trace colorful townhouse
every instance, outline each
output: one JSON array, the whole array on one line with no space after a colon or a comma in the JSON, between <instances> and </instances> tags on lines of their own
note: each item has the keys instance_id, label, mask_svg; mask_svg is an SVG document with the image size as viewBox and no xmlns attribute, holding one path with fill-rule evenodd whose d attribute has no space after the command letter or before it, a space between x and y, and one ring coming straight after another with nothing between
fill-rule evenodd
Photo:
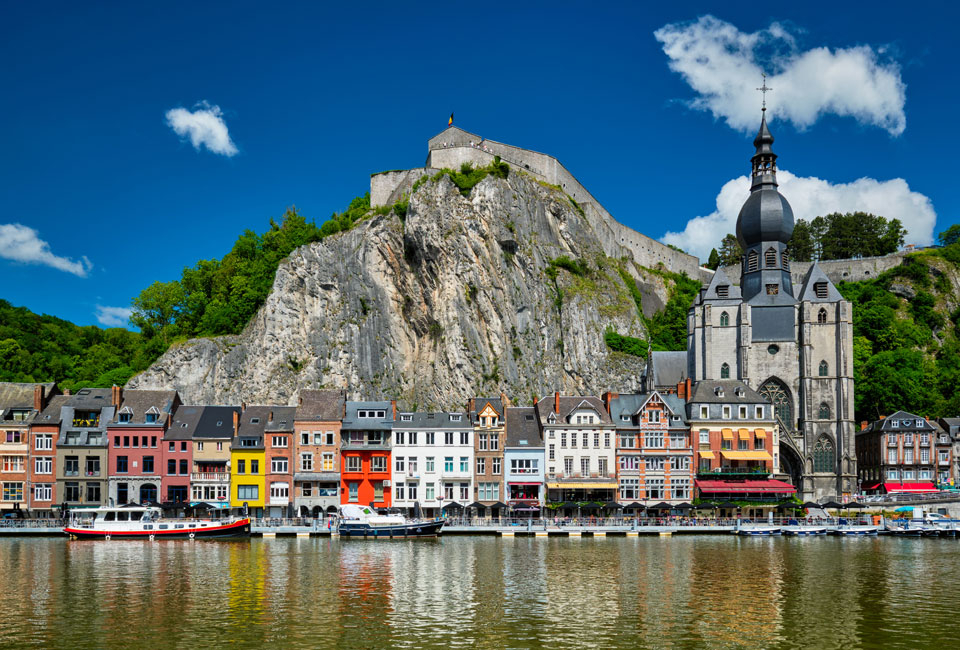
<instances>
[{"instance_id":1,"label":"colorful townhouse","mask_svg":"<svg viewBox=\"0 0 960 650\"><path fill-rule=\"evenodd\" d=\"M43 409L34 416L30 426L30 460L29 464L30 508L32 516L39 518L50 518L56 516L56 509L59 504L55 476L57 443L60 429L62 408L71 397L69 393L64 395L55 395L43 404Z\"/></svg>"},{"instance_id":2,"label":"colorful townhouse","mask_svg":"<svg viewBox=\"0 0 960 650\"><path fill-rule=\"evenodd\" d=\"M779 443L774 408L766 398L737 380L705 380L693 384L687 404L687 417L694 442L697 477L695 487L701 499L708 502L745 501L754 502L756 506L743 509L742 514L748 517L765 515L764 504L772 505L795 494L797 489L789 483L772 477L778 473ZM817 467L832 467L836 457L831 448L815 461ZM734 512L720 513L730 515Z\"/></svg>"},{"instance_id":3,"label":"colorful townhouse","mask_svg":"<svg viewBox=\"0 0 960 650\"><path fill-rule=\"evenodd\" d=\"M551 397L545 397L537 402L537 413L546 448L547 503L608 502L614 499L617 491L615 434L616 430L602 400L595 396L564 396L556 393Z\"/></svg>"},{"instance_id":4,"label":"colorful townhouse","mask_svg":"<svg viewBox=\"0 0 960 650\"><path fill-rule=\"evenodd\" d=\"M617 430L617 500L622 505L642 503L648 506L663 503L676 505L693 500L695 468L690 432L685 411L686 384L680 382L676 393L661 393L655 390L649 393L620 395L611 393L604 394L604 400Z\"/></svg>"},{"instance_id":5,"label":"colorful townhouse","mask_svg":"<svg viewBox=\"0 0 960 650\"><path fill-rule=\"evenodd\" d=\"M269 410L264 431L265 450L267 463L265 483L268 497L267 516L277 518L294 517L294 502L292 492L293 483L295 443L294 436L296 407L286 406L272 406Z\"/></svg>"},{"instance_id":6,"label":"colorful townhouse","mask_svg":"<svg viewBox=\"0 0 960 650\"><path fill-rule=\"evenodd\" d=\"M29 480L29 427L36 414L43 410L44 396L55 390L55 384L15 383L0 383L0 510L18 510L25 516L29 506L30 485Z\"/></svg>"},{"instance_id":7,"label":"colorful townhouse","mask_svg":"<svg viewBox=\"0 0 960 650\"><path fill-rule=\"evenodd\" d=\"M115 385L111 390L111 402L115 410L114 419L107 424L108 452L108 503L115 505L138 504L157 502L161 500L161 461L164 436L172 414L181 403L177 391L125 390Z\"/></svg>"},{"instance_id":8,"label":"colorful townhouse","mask_svg":"<svg viewBox=\"0 0 960 650\"><path fill-rule=\"evenodd\" d=\"M510 509L510 515L525 518L538 518L544 504L544 442L535 407L505 407L506 427L506 443L504 447L504 481L506 492L506 502Z\"/></svg>"},{"instance_id":9,"label":"colorful townhouse","mask_svg":"<svg viewBox=\"0 0 960 650\"><path fill-rule=\"evenodd\" d=\"M505 496L503 480L503 449L506 441L504 408L508 405L505 395L501 394L500 398L470 398L468 405L468 415L473 427L475 462L473 501L483 507L477 509L476 515L498 517L507 515L504 502Z\"/></svg>"},{"instance_id":10,"label":"colorful townhouse","mask_svg":"<svg viewBox=\"0 0 960 650\"><path fill-rule=\"evenodd\" d=\"M343 390L303 390L299 396L294 421L296 448L294 476L294 507L299 516L309 516L317 518L325 514L336 514L340 501L341 427L345 411L346 398Z\"/></svg>"},{"instance_id":11,"label":"colorful townhouse","mask_svg":"<svg viewBox=\"0 0 960 650\"><path fill-rule=\"evenodd\" d=\"M947 487L956 488L960 483L960 444L960 418L941 417L937 419L937 423L943 432L940 439L942 444L938 447L938 471L941 487ZM947 456L951 461L950 466L944 466L942 459L944 448L947 444L951 445Z\"/></svg>"},{"instance_id":12,"label":"colorful townhouse","mask_svg":"<svg viewBox=\"0 0 960 650\"><path fill-rule=\"evenodd\" d=\"M459 511L470 503L474 473L474 458L473 427L466 412L400 412L393 425L392 474L393 505L414 516L418 503L424 516L436 516L443 512Z\"/></svg>"},{"instance_id":13,"label":"colorful townhouse","mask_svg":"<svg viewBox=\"0 0 960 650\"><path fill-rule=\"evenodd\" d=\"M240 406L182 406L176 410L170 429L180 429L191 433L193 466L190 477L191 495L191 506L209 511L224 511L230 508L230 474L231 452L235 418L239 419Z\"/></svg>"},{"instance_id":14,"label":"colorful townhouse","mask_svg":"<svg viewBox=\"0 0 960 650\"><path fill-rule=\"evenodd\" d=\"M342 463L341 468L341 502L386 507L391 507L391 467L392 433L396 415L396 402L378 401L347 401L341 428Z\"/></svg>"},{"instance_id":15,"label":"colorful townhouse","mask_svg":"<svg viewBox=\"0 0 960 650\"><path fill-rule=\"evenodd\" d=\"M68 509L78 507L95 507L107 504L107 485L108 451L107 426L114 418L116 409L111 400L111 389L83 388L69 398L61 410L61 425L56 452L56 472L58 498Z\"/></svg>"},{"instance_id":16,"label":"colorful townhouse","mask_svg":"<svg viewBox=\"0 0 960 650\"><path fill-rule=\"evenodd\" d=\"M856 448L858 475L861 492L872 494L915 493L931 493L937 491L938 469L941 459L947 471L952 463L950 444L945 440L950 436L935 422L931 422L920 416L903 411L898 411L891 416L882 418L869 424L856 434ZM941 435L945 438L944 443L940 443Z\"/></svg>"},{"instance_id":17,"label":"colorful townhouse","mask_svg":"<svg viewBox=\"0 0 960 650\"><path fill-rule=\"evenodd\" d=\"M246 513L253 517L263 517L266 501L265 481L266 475L266 458L264 440L264 433L271 407L267 406L254 406L248 407L244 404L239 412L235 413L235 436L231 443L231 494L230 503L232 512L238 515Z\"/></svg>"}]
</instances>

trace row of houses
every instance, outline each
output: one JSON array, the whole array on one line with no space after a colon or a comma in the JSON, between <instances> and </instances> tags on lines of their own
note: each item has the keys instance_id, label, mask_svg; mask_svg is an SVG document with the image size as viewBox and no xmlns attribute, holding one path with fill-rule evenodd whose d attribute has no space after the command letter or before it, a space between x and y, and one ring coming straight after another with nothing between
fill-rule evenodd
<instances>
[{"instance_id":1,"label":"row of houses","mask_svg":"<svg viewBox=\"0 0 960 650\"><path fill-rule=\"evenodd\" d=\"M349 501L435 515L452 508L471 507L480 515L537 517L547 509L562 514L603 503L609 507L731 500L763 507L791 498L797 491L779 465L779 430L771 404L762 396L736 380L684 382L638 394L554 395L535 400L533 406L512 406L505 396L468 398L462 411L411 412L398 408L396 401L350 401L341 390L303 390L295 405L185 405L175 391L87 388L59 395L54 384L0 384L0 508L39 517L59 516L64 510L110 504L157 503L175 508L204 508L273 517L320 516ZM902 412L862 428L857 447L862 490L915 491L953 485L957 422L936 423ZM838 460L830 448L814 455L817 466L833 467Z\"/></svg>"}]
</instances>

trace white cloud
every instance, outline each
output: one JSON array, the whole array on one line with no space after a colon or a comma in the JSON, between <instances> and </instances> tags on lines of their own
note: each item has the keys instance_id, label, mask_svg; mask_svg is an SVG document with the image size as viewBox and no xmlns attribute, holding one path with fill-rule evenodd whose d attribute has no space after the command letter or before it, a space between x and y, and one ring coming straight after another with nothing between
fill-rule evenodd
<instances>
[{"instance_id":1,"label":"white cloud","mask_svg":"<svg viewBox=\"0 0 960 650\"><path fill-rule=\"evenodd\" d=\"M654 35L669 58L670 69L680 74L699 97L689 102L693 108L709 111L717 118L724 118L732 128L748 132L757 128L760 99L755 89L761 85L761 72L768 72L767 84L774 90L767 94L768 119L782 118L802 129L810 126L823 114L850 115L862 123L881 127L893 135L900 135L907 125L904 112L905 88L897 62L882 59L884 52L864 45L832 50L822 47L801 51L785 26L774 22L766 29L746 34L731 24L708 15L694 22L669 24L655 31Z\"/></svg>"},{"instance_id":2,"label":"white cloud","mask_svg":"<svg viewBox=\"0 0 960 650\"><path fill-rule=\"evenodd\" d=\"M131 308L102 306L98 304L96 307L96 319L103 325L109 327L126 327L132 312Z\"/></svg>"},{"instance_id":3,"label":"white cloud","mask_svg":"<svg viewBox=\"0 0 960 650\"><path fill-rule=\"evenodd\" d=\"M168 110L165 115L168 125L181 137L189 136L191 142L196 150L200 150L201 146L205 146L212 152L230 157L238 153L238 149L230 138L227 126L224 121L221 109L216 105L211 105L204 101L197 105L192 112L183 108L176 108Z\"/></svg>"},{"instance_id":4,"label":"white cloud","mask_svg":"<svg viewBox=\"0 0 960 650\"><path fill-rule=\"evenodd\" d=\"M93 266L86 256L81 256L79 260L58 256L53 254L48 243L40 239L36 230L18 223L11 224L0 224L0 258L22 263L44 265L85 278Z\"/></svg>"},{"instance_id":5,"label":"white cloud","mask_svg":"<svg viewBox=\"0 0 960 650\"><path fill-rule=\"evenodd\" d=\"M879 215L888 219L899 218L907 231L906 241L920 245L932 244L936 215L931 200L923 194L911 191L906 181L900 178L883 181L865 177L849 183L834 184L815 177L798 177L780 168L777 172L780 193L790 202L796 219L810 220L833 212L848 212L863 211ZM721 239L728 233L735 233L737 217L742 206L749 195L750 179L745 175L725 182L716 198L717 209L711 214L690 219L682 231L666 233L661 239L664 243L675 245L695 255L705 262L711 249L719 246Z\"/></svg>"}]
</instances>

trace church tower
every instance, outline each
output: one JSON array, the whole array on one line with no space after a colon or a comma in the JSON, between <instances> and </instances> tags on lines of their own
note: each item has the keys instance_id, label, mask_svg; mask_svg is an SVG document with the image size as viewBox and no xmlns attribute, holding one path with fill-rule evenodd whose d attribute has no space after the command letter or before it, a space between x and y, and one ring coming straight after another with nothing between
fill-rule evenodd
<instances>
[{"instance_id":1,"label":"church tower","mask_svg":"<svg viewBox=\"0 0 960 650\"><path fill-rule=\"evenodd\" d=\"M772 148L774 139L766 123L764 106L759 132L754 140L751 191L738 216L736 231L743 254L739 287L733 285L732 275L719 268L708 286L700 292L688 314L688 373L693 381L739 379L770 400L778 423L778 443L773 451L776 471L792 481L804 499L817 499L852 493L857 489L854 444L851 307L817 265L813 264L803 279L800 295L795 295L790 266L788 245L794 228L794 217L789 202L779 193L776 175L777 157Z\"/></svg>"}]
</instances>

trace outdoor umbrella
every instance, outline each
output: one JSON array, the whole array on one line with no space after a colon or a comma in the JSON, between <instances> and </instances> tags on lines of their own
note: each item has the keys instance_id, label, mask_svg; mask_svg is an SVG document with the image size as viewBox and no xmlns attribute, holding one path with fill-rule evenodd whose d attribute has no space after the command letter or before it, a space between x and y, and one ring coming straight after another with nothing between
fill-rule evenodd
<instances>
[{"instance_id":1,"label":"outdoor umbrella","mask_svg":"<svg viewBox=\"0 0 960 650\"><path fill-rule=\"evenodd\" d=\"M721 509L735 509L739 508L739 505L731 501L726 502L722 503L717 507Z\"/></svg>"},{"instance_id":2,"label":"outdoor umbrella","mask_svg":"<svg viewBox=\"0 0 960 650\"><path fill-rule=\"evenodd\" d=\"M684 502L677 505L673 506L674 509L679 510L691 510L695 508L696 507L691 504L686 502Z\"/></svg>"},{"instance_id":3,"label":"outdoor umbrella","mask_svg":"<svg viewBox=\"0 0 960 650\"><path fill-rule=\"evenodd\" d=\"M829 501L825 503L817 506L824 509L840 509L844 508L844 504L839 503L835 501Z\"/></svg>"},{"instance_id":4,"label":"outdoor umbrella","mask_svg":"<svg viewBox=\"0 0 960 650\"><path fill-rule=\"evenodd\" d=\"M450 502L443 506L442 510L462 510L463 506L457 502L453 501L454 502Z\"/></svg>"},{"instance_id":5,"label":"outdoor umbrella","mask_svg":"<svg viewBox=\"0 0 960 650\"><path fill-rule=\"evenodd\" d=\"M581 509L585 511L591 510L597 510L601 507L595 503L589 502L582 506L581 505Z\"/></svg>"},{"instance_id":6,"label":"outdoor umbrella","mask_svg":"<svg viewBox=\"0 0 960 650\"><path fill-rule=\"evenodd\" d=\"M478 502L474 502L467 506L466 505L467 508L478 509L476 510L481 510L487 508L482 503Z\"/></svg>"},{"instance_id":7,"label":"outdoor umbrella","mask_svg":"<svg viewBox=\"0 0 960 650\"><path fill-rule=\"evenodd\" d=\"M694 507L699 510L716 510L718 506L712 503L702 503Z\"/></svg>"},{"instance_id":8,"label":"outdoor umbrella","mask_svg":"<svg viewBox=\"0 0 960 650\"><path fill-rule=\"evenodd\" d=\"M489 507L492 507L490 508L504 509L508 508L508 505L502 502L498 502Z\"/></svg>"},{"instance_id":9,"label":"outdoor umbrella","mask_svg":"<svg viewBox=\"0 0 960 650\"><path fill-rule=\"evenodd\" d=\"M802 504L802 507L806 509L815 508L819 509L822 506L818 503L810 501L809 501Z\"/></svg>"},{"instance_id":10,"label":"outdoor umbrella","mask_svg":"<svg viewBox=\"0 0 960 650\"><path fill-rule=\"evenodd\" d=\"M619 509L623 508L623 506L617 502L611 501L607 502L603 505L604 508L613 509Z\"/></svg>"},{"instance_id":11,"label":"outdoor umbrella","mask_svg":"<svg viewBox=\"0 0 960 650\"><path fill-rule=\"evenodd\" d=\"M670 510L673 506L665 502L661 502L652 506L648 506L648 510Z\"/></svg>"},{"instance_id":12,"label":"outdoor umbrella","mask_svg":"<svg viewBox=\"0 0 960 650\"><path fill-rule=\"evenodd\" d=\"M624 510L634 510L641 511L645 509L645 506L637 502L633 502L624 506Z\"/></svg>"},{"instance_id":13,"label":"outdoor umbrella","mask_svg":"<svg viewBox=\"0 0 960 650\"><path fill-rule=\"evenodd\" d=\"M900 506L893 511L896 512L912 512L914 508L913 506Z\"/></svg>"},{"instance_id":14,"label":"outdoor umbrella","mask_svg":"<svg viewBox=\"0 0 960 650\"><path fill-rule=\"evenodd\" d=\"M859 502L853 501L845 505L845 508L850 509L863 509L868 507L867 505Z\"/></svg>"}]
</instances>

